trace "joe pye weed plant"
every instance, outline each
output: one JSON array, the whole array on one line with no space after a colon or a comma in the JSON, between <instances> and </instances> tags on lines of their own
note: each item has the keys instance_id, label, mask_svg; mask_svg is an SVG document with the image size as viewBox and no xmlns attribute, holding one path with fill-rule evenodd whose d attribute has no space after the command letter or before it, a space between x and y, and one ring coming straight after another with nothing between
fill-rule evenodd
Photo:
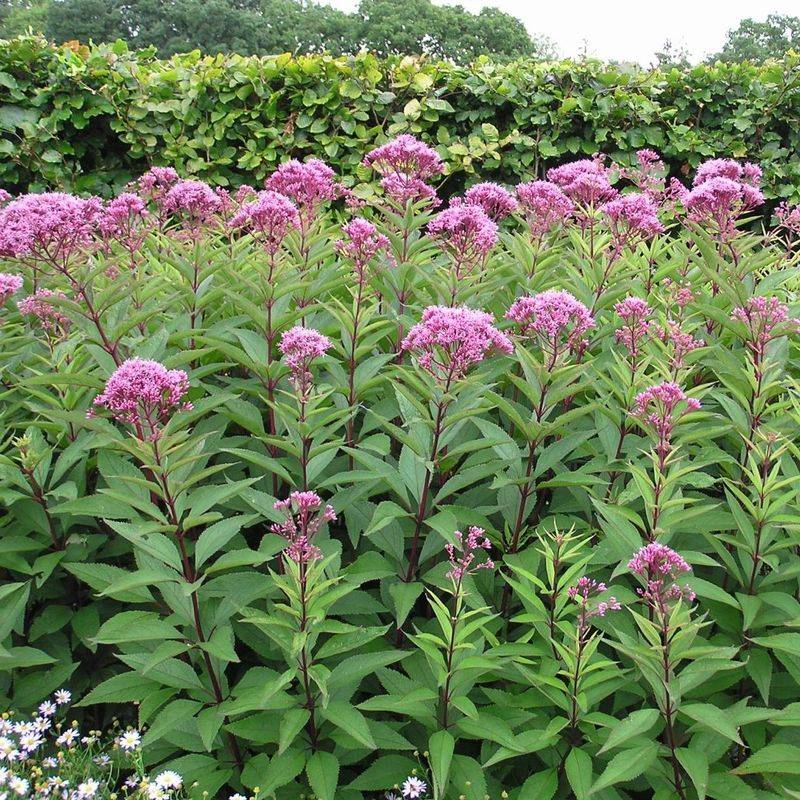
<instances>
[{"instance_id":1,"label":"joe pye weed plant","mask_svg":"<svg viewBox=\"0 0 800 800\"><path fill-rule=\"evenodd\" d=\"M793 207L782 207L768 230L757 166L721 157L702 163L686 185L672 180L652 150L612 160L595 156L520 177L517 187L477 182L460 197L444 198L445 164L436 150L405 132L365 154L357 182L345 183L321 160L288 160L261 185L223 189L156 166L110 201L51 192L4 199L0 205L0 386L3 433L0 439L0 690L4 704L26 714L66 684L78 700L72 712L83 727L135 729L142 774L178 774L188 795L334 800L398 797L610 800L791 797L800 793L798 730L798 368Z\"/></svg>"}]
</instances>

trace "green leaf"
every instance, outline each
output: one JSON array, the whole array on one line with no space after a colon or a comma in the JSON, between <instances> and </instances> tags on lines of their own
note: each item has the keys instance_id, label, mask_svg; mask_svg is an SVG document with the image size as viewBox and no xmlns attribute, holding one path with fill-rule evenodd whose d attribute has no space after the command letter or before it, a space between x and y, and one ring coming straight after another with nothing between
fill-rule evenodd
<instances>
[{"instance_id":1,"label":"green leaf","mask_svg":"<svg viewBox=\"0 0 800 800\"><path fill-rule=\"evenodd\" d=\"M99 644L118 644L124 642L160 640L180 638L181 634L175 627L165 622L154 612L140 611L130 611L117 614L102 625L95 636L93 641Z\"/></svg>"},{"instance_id":2,"label":"green leaf","mask_svg":"<svg viewBox=\"0 0 800 800\"><path fill-rule=\"evenodd\" d=\"M345 732L361 744L370 749L376 749L376 745L370 731L366 717L354 707L348 703L332 702L320 709L320 716Z\"/></svg>"},{"instance_id":3,"label":"green leaf","mask_svg":"<svg viewBox=\"0 0 800 800\"><path fill-rule=\"evenodd\" d=\"M654 741L640 747L628 750L623 750L614 756L598 779L591 788L590 794L594 794L615 784L632 780L645 772L658 756L659 744Z\"/></svg>"},{"instance_id":4,"label":"green leaf","mask_svg":"<svg viewBox=\"0 0 800 800\"><path fill-rule=\"evenodd\" d=\"M698 795L698 800L704 800L708 788L709 770L708 760L705 754L701 751L697 749L681 748L677 748L675 752L679 762L686 772L693 784Z\"/></svg>"},{"instance_id":5,"label":"green leaf","mask_svg":"<svg viewBox=\"0 0 800 800\"><path fill-rule=\"evenodd\" d=\"M734 769L733 772L740 775L759 774L766 774L770 773L800 775L800 747L787 744L770 744L753 753L744 763Z\"/></svg>"},{"instance_id":6,"label":"green leaf","mask_svg":"<svg viewBox=\"0 0 800 800\"><path fill-rule=\"evenodd\" d=\"M592 782L592 759L588 754L579 748L572 747L565 761L565 769L568 780L577 800L584 800L589 794Z\"/></svg>"},{"instance_id":7,"label":"green leaf","mask_svg":"<svg viewBox=\"0 0 800 800\"><path fill-rule=\"evenodd\" d=\"M291 744L310 719L310 712L306 709L295 708L287 710L283 713L280 720L279 729L278 752L283 753Z\"/></svg>"},{"instance_id":8,"label":"green leaf","mask_svg":"<svg viewBox=\"0 0 800 800\"><path fill-rule=\"evenodd\" d=\"M333 754L322 751L317 751L310 756L306 764L306 771L311 788L320 800L334 800L339 776L339 761Z\"/></svg>"},{"instance_id":9,"label":"green leaf","mask_svg":"<svg viewBox=\"0 0 800 800\"><path fill-rule=\"evenodd\" d=\"M684 715L726 738L736 742L742 744L736 725L729 717L726 711L710 704L695 703L680 706L679 713Z\"/></svg>"},{"instance_id":10,"label":"green leaf","mask_svg":"<svg viewBox=\"0 0 800 800\"><path fill-rule=\"evenodd\" d=\"M455 748L455 740L449 732L442 730L432 734L429 740L429 761L436 789L435 796L440 797L446 797L450 766Z\"/></svg>"},{"instance_id":11,"label":"green leaf","mask_svg":"<svg viewBox=\"0 0 800 800\"><path fill-rule=\"evenodd\" d=\"M612 727L609 735L598 754L619 746L631 738L647 732L660 718L660 712L656 709L641 709L631 713L622 721Z\"/></svg>"}]
</instances>

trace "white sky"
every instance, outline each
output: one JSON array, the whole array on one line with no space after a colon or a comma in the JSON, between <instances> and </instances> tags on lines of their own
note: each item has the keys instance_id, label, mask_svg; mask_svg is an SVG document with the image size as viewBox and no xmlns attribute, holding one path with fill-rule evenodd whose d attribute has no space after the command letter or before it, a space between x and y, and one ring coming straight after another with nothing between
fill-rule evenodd
<instances>
[{"instance_id":1,"label":"white sky","mask_svg":"<svg viewBox=\"0 0 800 800\"><path fill-rule=\"evenodd\" d=\"M727 30L736 27L741 19L749 17L762 20L770 13L800 16L800 0L522 0L521 0L460 0L460 5L475 13L485 6L492 6L520 18L532 34L545 34L555 42L562 57L576 56L587 44L588 54L604 59L636 61L646 66L653 60L654 54L669 38L674 45L686 48L693 59L698 60L721 49ZM359 0L320 0L350 12L357 7ZM438 5L447 4L442 0L432 0Z\"/></svg>"}]
</instances>

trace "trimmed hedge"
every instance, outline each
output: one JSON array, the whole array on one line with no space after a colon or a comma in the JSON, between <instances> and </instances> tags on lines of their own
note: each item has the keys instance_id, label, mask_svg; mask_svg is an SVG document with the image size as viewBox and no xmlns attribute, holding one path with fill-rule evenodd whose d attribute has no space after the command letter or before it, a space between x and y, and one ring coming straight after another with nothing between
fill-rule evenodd
<instances>
[{"instance_id":1,"label":"trimmed hedge","mask_svg":"<svg viewBox=\"0 0 800 800\"><path fill-rule=\"evenodd\" d=\"M436 144L447 162L452 190L459 188L478 170L482 178L506 181L539 174L557 162L601 150L624 162L634 150L648 146L661 151L675 175L687 172L705 158L722 155L759 161L764 167L767 196L800 200L800 54L767 65L729 64L648 72L591 62L497 64L483 57L467 68L410 57L381 60L367 53L356 56L201 57L197 52L159 61L150 51L130 52L125 44L56 47L34 36L0 42L0 185L15 190L61 187L82 192L108 193L153 163L166 163L215 183L239 184L245 175L262 178L287 156L317 155L355 181L362 152L384 137L408 130Z\"/></svg>"}]
</instances>

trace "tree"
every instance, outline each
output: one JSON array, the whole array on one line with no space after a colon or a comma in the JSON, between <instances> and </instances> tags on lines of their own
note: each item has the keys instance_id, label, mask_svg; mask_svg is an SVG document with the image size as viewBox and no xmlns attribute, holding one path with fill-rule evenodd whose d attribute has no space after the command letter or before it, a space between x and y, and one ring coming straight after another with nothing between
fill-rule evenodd
<instances>
[{"instance_id":1,"label":"tree","mask_svg":"<svg viewBox=\"0 0 800 800\"><path fill-rule=\"evenodd\" d=\"M663 70L674 68L684 69L688 68L691 64L688 51L684 47L673 44L671 40L667 39L664 43L661 50L655 53L655 61L654 66Z\"/></svg>"},{"instance_id":2,"label":"tree","mask_svg":"<svg viewBox=\"0 0 800 800\"><path fill-rule=\"evenodd\" d=\"M385 56L394 53L423 54L463 63L483 53L504 60L525 56L553 57L553 44L542 38L531 38L521 21L492 7L473 15L460 6L436 6L429 0L362 0L356 12L349 14L326 5L300 0L0 0L0 36L7 29L16 33L25 29L24 20L39 19L38 28L58 43L70 40L102 42L122 38L135 47L154 46L162 56L195 49L208 53L272 54L282 52L329 52L336 55L353 53L364 47Z\"/></svg>"},{"instance_id":3,"label":"tree","mask_svg":"<svg viewBox=\"0 0 800 800\"><path fill-rule=\"evenodd\" d=\"M26 33L29 29L39 33L44 32L45 22L49 6L49 0L0 0L0 38L8 38Z\"/></svg>"},{"instance_id":4,"label":"tree","mask_svg":"<svg viewBox=\"0 0 800 800\"><path fill-rule=\"evenodd\" d=\"M718 60L729 62L748 61L762 63L770 58L781 58L791 49L800 48L800 16L770 15L762 22L749 18L742 20L737 28L729 31L723 49L709 60L713 61Z\"/></svg>"}]
</instances>

